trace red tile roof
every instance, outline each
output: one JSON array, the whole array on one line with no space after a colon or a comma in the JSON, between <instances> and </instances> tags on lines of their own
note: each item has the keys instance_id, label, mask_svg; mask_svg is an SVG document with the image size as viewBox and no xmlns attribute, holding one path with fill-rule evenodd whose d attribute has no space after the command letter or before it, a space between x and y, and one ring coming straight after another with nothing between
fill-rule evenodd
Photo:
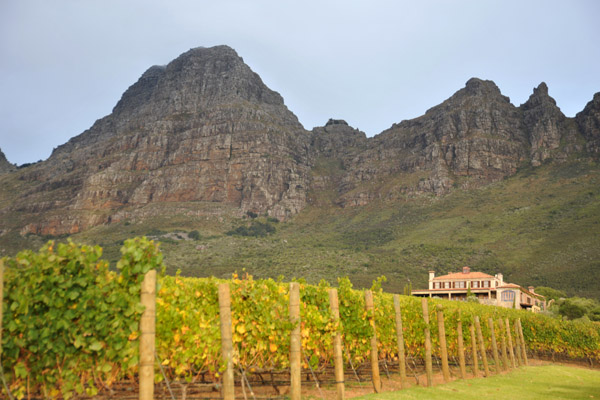
<instances>
[{"instance_id":1,"label":"red tile roof","mask_svg":"<svg viewBox=\"0 0 600 400\"><path fill-rule=\"evenodd\" d=\"M433 278L433 280L453 280L474 279L493 279L494 277L490 275L480 272L472 272L466 273L458 272L456 273L452 273L445 275Z\"/></svg>"},{"instance_id":2,"label":"red tile roof","mask_svg":"<svg viewBox=\"0 0 600 400\"><path fill-rule=\"evenodd\" d=\"M520 288L522 287L516 284L508 283L506 283L501 286L498 286L498 288Z\"/></svg>"}]
</instances>

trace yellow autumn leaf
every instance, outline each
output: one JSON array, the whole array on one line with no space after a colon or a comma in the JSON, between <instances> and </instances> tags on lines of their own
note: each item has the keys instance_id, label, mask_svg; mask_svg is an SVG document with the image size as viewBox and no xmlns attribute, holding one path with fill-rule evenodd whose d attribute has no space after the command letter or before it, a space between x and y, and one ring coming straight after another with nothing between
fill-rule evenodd
<instances>
[{"instance_id":1,"label":"yellow autumn leaf","mask_svg":"<svg viewBox=\"0 0 600 400\"><path fill-rule=\"evenodd\" d=\"M243 334L247 331L246 330L245 326L240 324L236 326L236 330L239 334Z\"/></svg>"},{"instance_id":2,"label":"yellow autumn leaf","mask_svg":"<svg viewBox=\"0 0 600 400\"><path fill-rule=\"evenodd\" d=\"M269 346L270 351L272 352L276 352L278 347L275 343L271 343Z\"/></svg>"}]
</instances>

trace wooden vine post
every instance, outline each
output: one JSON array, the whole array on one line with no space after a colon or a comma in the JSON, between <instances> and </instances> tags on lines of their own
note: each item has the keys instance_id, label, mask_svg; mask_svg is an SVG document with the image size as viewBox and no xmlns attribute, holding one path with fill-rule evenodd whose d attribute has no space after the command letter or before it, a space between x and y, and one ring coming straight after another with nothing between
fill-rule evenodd
<instances>
[{"instance_id":1,"label":"wooden vine post","mask_svg":"<svg viewBox=\"0 0 600 400\"><path fill-rule=\"evenodd\" d=\"M480 321L478 316L475 316L475 328L476 326L478 340L484 369L484 376L486 377L490 376L490 374L488 362L486 352L485 345L481 328Z\"/></svg>"},{"instance_id":2,"label":"wooden vine post","mask_svg":"<svg viewBox=\"0 0 600 400\"><path fill-rule=\"evenodd\" d=\"M474 377L478 377L479 373L478 361L477 346L477 342L475 333L475 329L473 323L470 326L471 343L472 347L473 369L473 373Z\"/></svg>"},{"instance_id":3,"label":"wooden vine post","mask_svg":"<svg viewBox=\"0 0 600 400\"><path fill-rule=\"evenodd\" d=\"M517 361L519 365L519 366L523 366L524 362L522 358L522 354L520 342L520 336L519 336L517 323L515 321L514 325L514 329L515 341L516 349Z\"/></svg>"},{"instance_id":4,"label":"wooden vine post","mask_svg":"<svg viewBox=\"0 0 600 400\"><path fill-rule=\"evenodd\" d=\"M145 275L141 287L141 304L145 307L140 320L140 337L139 360L139 400L152 400L154 397L154 369L156 308L156 270L150 270Z\"/></svg>"},{"instance_id":5,"label":"wooden vine post","mask_svg":"<svg viewBox=\"0 0 600 400\"><path fill-rule=\"evenodd\" d=\"M498 321L500 328L500 332L502 335L501 347L502 353L502 357L503 369L507 372L510 368L509 361L507 351L507 340L505 334L504 321L500 318Z\"/></svg>"},{"instance_id":6,"label":"wooden vine post","mask_svg":"<svg viewBox=\"0 0 600 400\"><path fill-rule=\"evenodd\" d=\"M424 329L425 343L425 360L426 368L427 386L429 387L433 386L432 358L432 352L431 337L429 323L429 318L428 303L427 298L423 297L422 302L423 317L425 325Z\"/></svg>"},{"instance_id":7,"label":"wooden vine post","mask_svg":"<svg viewBox=\"0 0 600 400\"><path fill-rule=\"evenodd\" d=\"M338 298L337 290L332 288L333 289L329 289L329 295L330 307L333 319L333 322L337 325L336 333L333 339L334 361L335 375L337 394L337 400L344 400L345 396L344 371L341 338L339 322L340 322Z\"/></svg>"},{"instance_id":8,"label":"wooden vine post","mask_svg":"<svg viewBox=\"0 0 600 400\"><path fill-rule=\"evenodd\" d=\"M498 375L501 371L501 368L499 355L497 343L494 326L494 322L492 318L490 316L488 319L488 324L490 331L491 342L492 344L493 355L495 366L496 372Z\"/></svg>"},{"instance_id":9,"label":"wooden vine post","mask_svg":"<svg viewBox=\"0 0 600 400\"><path fill-rule=\"evenodd\" d=\"M515 357L512 339L512 335L511 335L509 319L505 317L505 324L506 334L508 342L508 347L511 363L513 369L517 367L515 359Z\"/></svg>"},{"instance_id":10,"label":"wooden vine post","mask_svg":"<svg viewBox=\"0 0 600 400\"><path fill-rule=\"evenodd\" d=\"M291 333L290 350L290 396L291 400L301 400L301 339L300 316L300 303L299 284L295 282L290 283L289 302L289 307L290 321L293 325L293 329ZM337 373L337 364L336 366L336 375Z\"/></svg>"},{"instance_id":11,"label":"wooden vine post","mask_svg":"<svg viewBox=\"0 0 600 400\"><path fill-rule=\"evenodd\" d=\"M437 307L438 332L439 344L442 362L442 370L444 381L446 383L450 381L450 374L449 369L447 348L445 328L443 310L442 304L438 304Z\"/></svg>"},{"instance_id":12,"label":"wooden vine post","mask_svg":"<svg viewBox=\"0 0 600 400\"><path fill-rule=\"evenodd\" d=\"M234 389L233 355L232 332L231 303L230 289L228 283L221 283L218 287L218 296L220 315L221 341L222 358L226 366L226 368L223 374L222 395L224 400L232 400L235 398Z\"/></svg>"},{"instance_id":13,"label":"wooden vine post","mask_svg":"<svg viewBox=\"0 0 600 400\"><path fill-rule=\"evenodd\" d=\"M518 329L521 345L524 363L524 365L528 366L528 360L526 348L526 344L525 344L523 332L520 317L517 321Z\"/></svg>"},{"instance_id":14,"label":"wooden vine post","mask_svg":"<svg viewBox=\"0 0 600 400\"><path fill-rule=\"evenodd\" d=\"M373 329L373 334L371 338L371 357L372 379L374 390L377 394L381 392L381 383L379 367L376 329L375 322L373 299L373 295L371 290L365 290L365 303L366 309L368 314L369 322Z\"/></svg>"},{"instance_id":15,"label":"wooden vine post","mask_svg":"<svg viewBox=\"0 0 600 400\"><path fill-rule=\"evenodd\" d=\"M462 379L466 379L466 372L465 357L463 337L461 311L459 308L458 312L457 331L458 339L457 337L458 343L458 351L460 371Z\"/></svg>"},{"instance_id":16,"label":"wooden vine post","mask_svg":"<svg viewBox=\"0 0 600 400\"><path fill-rule=\"evenodd\" d=\"M407 387L406 366L405 353L403 331L401 312L399 295L394 293L393 299L395 311L395 316L397 339L398 354L399 362L400 376L401 388L403 389Z\"/></svg>"}]
</instances>

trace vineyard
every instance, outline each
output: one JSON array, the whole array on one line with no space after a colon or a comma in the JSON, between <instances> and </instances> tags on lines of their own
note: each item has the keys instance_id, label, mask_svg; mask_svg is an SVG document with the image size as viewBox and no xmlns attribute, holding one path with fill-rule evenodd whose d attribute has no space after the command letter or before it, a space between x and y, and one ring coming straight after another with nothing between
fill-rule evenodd
<instances>
[{"instance_id":1,"label":"vineyard","mask_svg":"<svg viewBox=\"0 0 600 400\"><path fill-rule=\"evenodd\" d=\"M37 253L27 251L4 261L4 277L2 355L3 394L9 391L16 398L64 398L109 395L119 387L136 384L139 365L139 320L144 307L140 306L140 286L144 274L151 269L162 270L162 257L156 244L143 238L126 241L121 251L122 257L113 270L101 258L101 248L49 242ZM231 296L232 355L236 384L250 391L258 385L278 387L289 384L291 332L297 327L290 320L290 284L273 280L255 280L250 276L234 275L231 280L163 276L159 278L156 300L156 345L155 382L161 387L183 387L203 398L218 398L225 368L221 350L220 312L218 286L226 282ZM424 321L421 298L399 295L406 364L409 374L419 375L425 364L425 327L430 328L432 356L437 366L443 358L438 333L437 305L442 304L448 357L452 365L459 363L458 324L462 323L462 336L466 347L472 343L470 327L478 315L483 341L481 345L492 365L495 343L518 342L518 336L503 327L507 319L511 328L520 322L527 352L532 355L584 360L590 363L600 363L600 324L563 321L543 315L471 303L428 299L429 325ZM375 331L378 362L386 373L400 369L393 295L381 291L380 280L373 283L373 311L367 311L364 291L354 289L348 278L340 278L336 285L339 301L339 321L332 316L328 282L311 286L299 280L300 306L301 365L303 383L333 383L334 337L340 332L346 381L370 379L371 371L365 365L370 361L372 341Z\"/></svg>"}]
</instances>

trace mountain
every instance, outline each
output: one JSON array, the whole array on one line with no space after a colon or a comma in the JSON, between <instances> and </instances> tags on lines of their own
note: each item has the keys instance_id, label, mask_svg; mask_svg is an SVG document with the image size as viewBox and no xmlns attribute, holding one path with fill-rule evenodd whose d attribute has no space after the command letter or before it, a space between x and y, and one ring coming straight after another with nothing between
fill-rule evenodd
<instances>
[{"instance_id":1,"label":"mountain","mask_svg":"<svg viewBox=\"0 0 600 400\"><path fill-rule=\"evenodd\" d=\"M56 149L48 160L20 172L18 178L26 187L15 200L12 209L30 222L22 228L22 233L51 234L75 233L96 225L110 223L129 218L150 203L203 202L220 203L238 208L238 216L248 211L260 213L266 212L280 219L297 212L304 207L309 167L309 137L293 114L286 108L280 95L268 88L230 47L194 48L165 66L154 66L147 70L136 83L126 90L110 115L99 120L88 130Z\"/></svg>"},{"instance_id":2,"label":"mountain","mask_svg":"<svg viewBox=\"0 0 600 400\"><path fill-rule=\"evenodd\" d=\"M547 85L541 82L524 104L515 107L493 82L472 77L462 89L418 118L402 121L371 138L340 119L333 119L307 132L277 93L269 89L234 50L226 46L191 49L165 66L152 66L124 93L111 114L97 121L91 128L58 147L47 160L8 172L0 161L0 209L0 254L11 254L21 248L35 247L47 238L71 234L75 239L103 243L109 256L117 251L119 243L127 236L146 234L162 240L170 270L184 267L187 275L227 274L240 267L268 277L281 273L317 279L347 274L362 286L381 273L395 277L392 290L409 278L418 283L428 268L443 269L467 262L490 272L504 271L507 279L516 278L600 297L598 289L563 276L567 270L597 278L600 270L599 240L598 158L600 153L600 92L573 118L566 117L549 94ZM276 233L263 239L237 235L264 231L269 224ZM185 232L198 230L205 244L192 243ZM549 187L560 200L546 196Z\"/></svg>"}]
</instances>

